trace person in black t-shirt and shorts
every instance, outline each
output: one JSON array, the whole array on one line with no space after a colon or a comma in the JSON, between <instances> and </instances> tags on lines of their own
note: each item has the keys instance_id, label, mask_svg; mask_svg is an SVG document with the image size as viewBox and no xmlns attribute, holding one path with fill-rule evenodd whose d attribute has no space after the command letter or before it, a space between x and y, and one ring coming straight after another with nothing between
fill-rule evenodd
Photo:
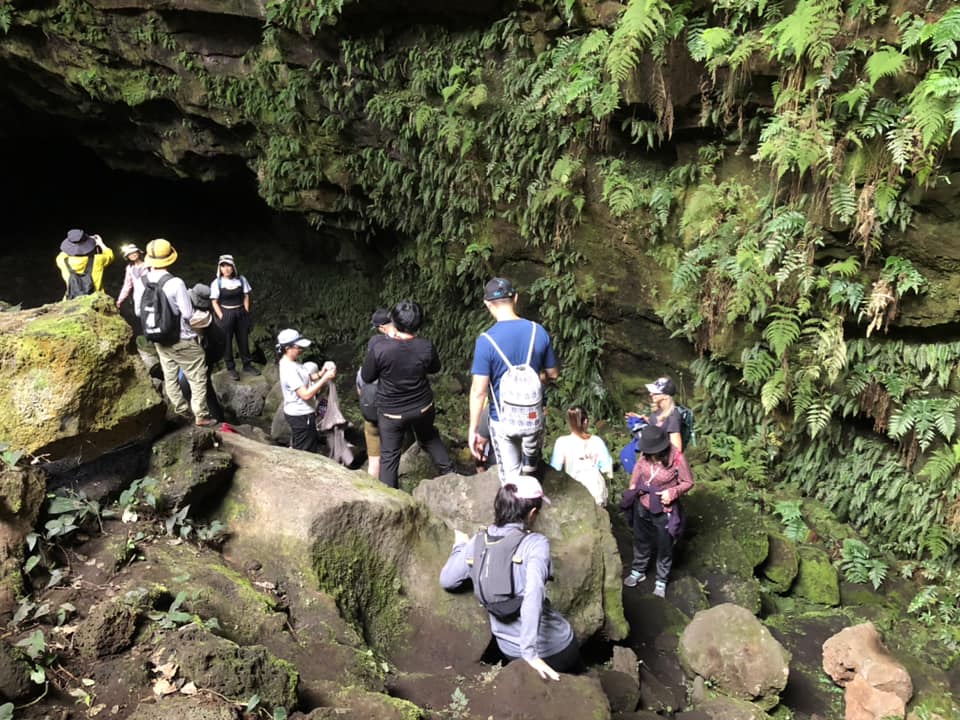
<instances>
[{"instance_id":1,"label":"person in black t-shirt and shorts","mask_svg":"<svg viewBox=\"0 0 960 720\"><path fill-rule=\"evenodd\" d=\"M392 334L371 337L361 372L361 378L364 383L378 382L377 403L381 446L380 481L389 487L397 488L400 458L405 430L411 429L420 445L428 452L438 468L438 474L446 474L454 471L450 457L434 425L435 415L434 399L427 375L441 370L440 358L432 342L417 335L423 320L423 312L419 304L405 300L396 304L391 312Z\"/></svg>"},{"instance_id":2,"label":"person in black t-shirt and shorts","mask_svg":"<svg viewBox=\"0 0 960 720\"><path fill-rule=\"evenodd\" d=\"M632 412L626 413L626 419L639 418L664 429L668 436L671 444L683 453L682 428L682 419L674 401L674 397L677 391L675 383L668 377L661 377L645 386L650 395L652 413L648 415L641 415Z\"/></svg>"}]
</instances>

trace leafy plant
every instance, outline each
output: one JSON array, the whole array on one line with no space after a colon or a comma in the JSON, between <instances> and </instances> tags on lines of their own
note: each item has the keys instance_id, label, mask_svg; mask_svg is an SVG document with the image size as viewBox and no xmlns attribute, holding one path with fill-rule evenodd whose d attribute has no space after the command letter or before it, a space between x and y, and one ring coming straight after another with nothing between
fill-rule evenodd
<instances>
[{"instance_id":1,"label":"leafy plant","mask_svg":"<svg viewBox=\"0 0 960 720\"><path fill-rule=\"evenodd\" d=\"M887 575L888 565L881 559L873 555L868 546L856 539L848 538L842 544L841 551L840 568L849 582L863 583L870 582L875 590L881 586Z\"/></svg>"},{"instance_id":2,"label":"leafy plant","mask_svg":"<svg viewBox=\"0 0 960 720\"><path fill-rule=\"evenodd\" d=\"M804 521L801 509L802 500L779 500L774 506L773 513L780 517L784 525L787 537L798 542L806 542L810 534L810 529Z\"/></svg>"}]
</instances>

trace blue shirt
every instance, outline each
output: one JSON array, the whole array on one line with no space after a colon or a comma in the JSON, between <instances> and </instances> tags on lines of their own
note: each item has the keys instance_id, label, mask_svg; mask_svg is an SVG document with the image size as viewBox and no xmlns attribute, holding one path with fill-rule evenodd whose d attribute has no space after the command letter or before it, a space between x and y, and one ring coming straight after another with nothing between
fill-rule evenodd
<instances>
[{"instance_id":1,"label":"blue shirt","mask_svg":"<svg viewBox=\"0 0 960 720\"><path fill-rule=\"evenodd\" d=\"M550 547L548 539L540 533L530 533L521 542L516 551L522 562L513 564L515 594L523 597L519 618L507 623L488 613L492 632L502 652L508 657L528 659L549 657L563 651L573 639L573 631L566 619L551 606L545 591L545 584L551 573ZM470 568L466 561L473 539L455 546L440 575L440 585L447 590L457 589L470 578ZM521 523L509 523L502 527L490 525L486 531L492 536L504 536L514 529L523 529Z\"/></svg>"},{"instance_id":2,"label":"blue shirt","mask_svg":"<svg viewBox=\"0 0 960 720\"><path fill-rule=\"evenodd\" d=\"M493 338L500 349L513 365L526 364L533 327L537 328L530 365L537 373L557 367L557 362L548 333L542 326L529 320L520 318L498 322L486 332ZM487 376L490 380L490 389L497 401L490 408L491 419L498 420L496 409L500 399L499 392L500 380L509 368L487 338L481 335L476 340L471 374L478 376Z\"/></svg>"}]
</instances>

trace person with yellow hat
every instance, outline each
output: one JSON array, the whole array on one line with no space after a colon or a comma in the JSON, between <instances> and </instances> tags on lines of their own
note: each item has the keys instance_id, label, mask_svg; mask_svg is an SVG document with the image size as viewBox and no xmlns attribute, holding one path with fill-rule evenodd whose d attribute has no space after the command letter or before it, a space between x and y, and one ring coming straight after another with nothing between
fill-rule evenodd
<instances>
[{"instance_id":1,"label":"person with yellow hat","mask_svg":"<svg viewBox=\"0 0 960 720\"><path fill-rule=\"evenodd\" d=\"M207 371L204 353L195 330L190 324L194 311L188 291L183 280L173 275L167 270L178 258L178 253L168 240L160 238L147 243L145 262L149 269L143 278L144 294L141 300L141 319L146 327L150 324L143 316L148 310L147 295L162 292L178 317L180 337L170 344L154 342L164 377L164 387L177 415L186 416L192 408L196 427L210 427L218 423L211 417L206 398L206 385ZM190 402L185 398L178 383L178 371L182 371L191 389Z\"/></svg>"}]
</instances>

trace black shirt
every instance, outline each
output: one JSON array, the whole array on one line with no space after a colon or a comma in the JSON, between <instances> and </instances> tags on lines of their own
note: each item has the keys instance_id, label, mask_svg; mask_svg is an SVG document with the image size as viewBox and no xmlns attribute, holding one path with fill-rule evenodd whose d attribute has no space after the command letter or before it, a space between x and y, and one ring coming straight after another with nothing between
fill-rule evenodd
<instances>
[{"instance_id":1,"label":"black shirt","mask_svg":"<svg viewBox=\"0 0 960 720\"><path fill-rule=\"evenodd\" d=\"M378 334L369 341L366 355L361 371L361 379L366 383L378 381L377 404L381 412L391 414L402 414L428 406L433 400L432 390L426 377L428 373L437 373L441 368L441 363L434 345L430 340L416 336L410 339L400 339Z\"/></svg>"}]
</instances>

